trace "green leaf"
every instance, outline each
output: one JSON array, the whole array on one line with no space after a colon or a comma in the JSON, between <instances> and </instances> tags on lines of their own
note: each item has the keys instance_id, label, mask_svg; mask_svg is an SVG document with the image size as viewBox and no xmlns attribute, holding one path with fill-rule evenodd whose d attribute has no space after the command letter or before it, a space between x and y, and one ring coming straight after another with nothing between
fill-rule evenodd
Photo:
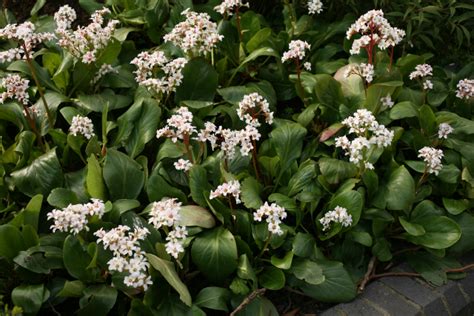
<instances>
[{"instance_id":1,"label":"green leaf","mask_svg":"<svg viewBox=\"0 0 474 316\"><path fill-rule=\"evenodd\" d=\"M173 263L169 261L160 258L152 254L146 254L147 257L150 263L153 268L160 272L160 273L173 288L177 291L180 296L181 301L185 303L186 305L191 306L192 302L191 296L185 284L180 279Z\"/></svg>"},{"instance_id":2,"label":"green leaf","mask_svg":"<svg viewBox=\"0 0 474 316\"><path fill-rule=\"evenodd\" d=\"M309 183L315 179L317 175L316 170L316 164L313 160L308 160L301 165L298 170L291 178L288 184L288 196L293 196L301 191L306 187L307 187Z\"/></svg>"},{"instance_id":3,"label":"green leaf","mask_svg":"<svg viewBox=\"0 0 474 316\"><path fill-rule=\"evenodd\" d=\"M208 182L206 169L200 165L194 165L191 169L189 175L189 186L191 191L191 195L194 201L201 206L206 207L207 203L206 197L208 197L210 192L209 187L210 187Z\"/></svg>"},{"instance_id":4,"label":"green leaf","mask_svg":"<svg viewBox=\"0 0 474 316\"><path fill-rule=\"evenodd\" d=\"M206 209L199 206L193 205L187 205L181 207L179 212L180 214L180 218L179 225L184 226L195 226L205 228L213 228L216 224L215 220L212 214Z\"/></svg>"},{"instance_id":5,"label":"green leaf","mask_svg":"<svg viewBox=\"0 0 474 316\"><path fill-rule=\"evenodd\" d=\"M278 316L279 314L277 310L270 300L269 300L264 297L256 297L250 304L246 305L244 309L240 311L237 315L240 316Z\"/></svg>"},{"instance_id":6,"label":"green leaf","mask_svg":"<svg viewBox=\"0 0 474 316\"><path fill-rule=\"evenodd\" d=\"M402 225L402 226L410 235L415 236L421 236L425 234L426 233L425 229L421 225L413 223L408 222L404 217L399 217L400 224Z\"/></svg>"},{"instance_id":7,"label":"green leaf","mask_svg":"<svg viewBox=\"0 0 474 316\"><path fill-rule=\"evenodd\" d=\"M219 227L203 233L197 236L193 243L191 251L192 260L203 274L211 281L219 283L223 281L236 269L238 256L236 242L234 237L231 232L221 227Z\"/></svg>"},{"instance_id":8,"label":"green leaf","mask_svg":"<svg viewBox=\"0 0 474 316\"><path fill-rule=\"evenodd\" d=\"M316 260L316 262L322 270L325 279L323 283L317 285L307 284L301 285L300 288L309 296L319 301L331 303L347 302L353 300L356 296L357 292L356 289L356 285L347 271L341 262Z\"/></svg>"},{"instance_id":9,"label":"green leaf","mask_svg":"<svg viewBox=\"0 0 474 316\"><path fill-rule=\"evenodd\" d=\"M339 206L347 209L347 211L352 217L352 226L356 226L359 221L364 203L363 195L359 191L350 190L348 191L344 191L334 196L331 200L328 207L331 211L337 206Z\"/></svg>"},{"instance_id":10,"label":"green leaf","mask_svg":"<svg viewBox=\"0 0 474 316\"><path fill-rule=\"evenodd\" d=\"M297 256L306 258L311 257L317 255L321 254L320 250L317 247L314 237L310 234L298 232L295 237L292 245L293 253Z\"/></svg>"},{"instance_id":11,"label":"green leaf","mask_svg":"<svg viewBox=\"0 0 474 316\"><path fill-rule=\"evenodd\" d=\"M418 117L419 112L415 104L414 104L410 101L405 101L403 102L397 103L390 111L390 119L395 120L412 117Z\"/></svg>"},{"instance_id":12,"label":"green leaf","mask_svg":"<svg viewBox=\"0 0 474 316\"><path fill-rule=\"evenodd\" d=\"M381 98L385 97L388 95L392 95L396 88L403 85L403 81L391 81L387 82L371 84L367 90L367 96L365 106L365 108L371 111L377 113L381 105Z\"/></svg>"},{"instance_id":13,"label":"green leaf","mask_svg":"<svg viewBox=\"0 0 474 316\"><path fill-rule=\"evenodd\" d=\"M228 289L217 287L206 287L201 290L197 295L194 304L200 307L208 308L214 310L220 310L225 312L229 311L227 304L230 298L230 292Z\"/></svg>"},{"instance_id":14,"label":"green leaf","mask_svg":"<svg viewBox=\"0 0 474 316\"><path fill-rule=\"evenodd\" d=\"M45 288L43 284L37 285L21 285L13 289L11 294L11 298L15 306L21 307L24 313L31 314L36 314L40 309L43 303L48 299L49 295L49 291Z\"/></svg>"},{"instance_id":15,"label":"green leaf","mask_svg":"<svg viewBox=\"0 0 474 316\"><path fill-rule=\"evenodd\" d=\"M469 205L469 201L465 199L459 200L444 198L443 196L443 204L446 209L450 214L454 215L458 215L468 209Z\"/></svg>"},{"instance_id":16,"label":"green leaf","mask_svg":"<svg viewBox=\"0 0 474 316\"><path fill-rule=\"evenodd\" d=\"M280 175L284 172L293 164L296 159L300 157L303 145L303 140L307 130L300 125L296 123L288 123L280 126L273 130L270 134L272 143L277 155L280 159Z\"/></svg>"},{"instance_id":17,"label":"green leaf","mask_svg":"<svg viewBox=\"0 0 474 316\"><path fill-rule=\"evenodd\" d=\"M261 192L262 194L263 189L262 185L253 177L250 176L245 178L242 182L241 189L241 198L245 206L248 208L258 209L263 203L262 199L260 197Z\"/></svg>"},{"instance_id":18,"label":"green leaf","mask_svg":"<svg viewBox=\"0 0 474 316\"><path fill-rule=\"evenodd\" d=\"M86 185L88 194L93 198L97 198L106 201L106 190L103 178L102 168L94 155L91 155L87 160L87 168Z\"/></svg>"},{"instance_id":19,"label":"green leaf","mask_svg":"<svg viewBox=\"0 0 474 316\"><path fill-rule=\"evenodd\" d=\"M246 64L258 58L258 57L267 56L272 56L277 58L281 58L280 57L276 51L272 48L268 47L263 47L253 51L252 53L247 56L235 70L229 81L229 83L231 83L233 78L234 78L238 71L242 69Z\"/></svg>"},{"instance_id":20,"label":"green leaf","mask_svg":"<svg viewBox=\"0 0 474 316\"><path fill-rule=\"evenodd\" d=\"M197 58L188 62L182 70L183 79L180 85L177 87L175 95L175 101L178 105L182 101L188 100L203 101L213 101L218 85L218 73L205 59Z\"/></svg>"},{"instance_id":21,"label":"green leaf","mask_svg":"<svg viewBox=\"0 0 474 316\"><path fill-rule=\"evenodd\" d=\"M294 254L293 251L290 251L286 253L286 255L282 258L278 258L277 256L273 255L271 258L271 263L276 267L284 270L288 270L292 266L293 258Z\"/></svg>"},{"instance_id":22,"label":"green leaf","mask_svg":"<svg viewBox=\"0 0 474 316\"><path fill-rule=\"evenodd\" d=\"M116 94L112 89L108 89L99 94L93 94L89 95L81 94L78 97L77 104L81 107L89 111L97 112L101 112L105 109L105 105L108 104L108 110L111 111L117 109L123 108L130 105L133 99L129 96L121 95Z\"/></svg>"},{"instance_id":23,"label":"green leaf","mask_svg":"<svg viewBox=\"0 0 474 316\"><path fill-rule=\"evenodd\" d=\"M389 193L386 197L387 203L387 208L390 210L408 210L414 201L415 197L415 184L414 180L410 174L404 166L400 166L391 173L387 185L387 189Z\"/></svg>"},{"instance_id":24,"label":"green leaf","mask_svg":"<svg viewBox=\"0 0 474 316\"><path fill-rule=\"evenodd\" d=\"M140 164L135 161L126 155L114 149L108 149L104 165L103 172L104 179L110 193L111 200L126 199L136 199L141 191L144 184L144 180L145 176Z\"/></svg>"},{"instance_id":25,"label":"green leaf","mask_svg":"<svg viewBox=\"0 0 474 316\"><path fill-rule=\"evenodd\" d=\"M30 12L30 15L33 16L37 14L46 3L46 0L37 0L34 5Z\"/></svg>"},{"instance_id":26,"label":"green leaf","mask_svg":"<svg viewBox=\"0 0 474 316\"><path fill-rule=\"evenodd\" d=\"M35 196L31 198L31 199L25 208L23 212L23 213L24 219L23 217L24 224L31 225L36 231L38 228L38 224L43 200L43 196L41 195L35 195Z\"/></svg>"},{"instance_id":27,"label":"green leaf","mask_svg":"<svg viewBox=\"0 0 474 316\"><path fill-rule=\"evenodd\" d=\"M258 279L261 286L270 290L278 290L282 289L285 285L285 279L286 281L285 274L281 270L275 267L270 266L266 266L263 271L259 274Z\"/></svg>"},{"instance_id":28,"label":"green leaf","mask_svg":"<svg viewBox=\"0 0 474 316\"><path fill-rule=\"evenodd\" d=\"M419 118L421 127L425 135L433 135L436 131L437 126L436 122L436 118L430 106L425 104L420 108L419 113L420 111Z\"/></svg>"},{"instance_id":29,"label":"green leaf","mask_svg":"<svg viewBox=\"0 0 474 316\"><path fill-rule=\"evenodd\" d=\"M158 167L154 169L146 185L146 190L148 197L149 201L160 201L163 197L178 198L182 203L187 201L186 195L182 191L175 187L169 184L159 173Z\"/></svg>"},{"instance_id":30,"label":"green leaf","mask_svg":"<svg viewBox=\"0 0 474 316\"><path fill-rule=\"evenodd\" d=\"M305 259L298 259L293 262L290 272L294 274L296 278L304 281L309 284L316 285L323 283L325 281L325 277L323 274L322 268L315 262Z\"/></svg>"},{"instance_id":31,"label":"green leaf","mask_svg":"<svg viewBox=\"0 0 474 316\"><path fill-rule=\"evenodd\" d=\"M92 258L88 253L82 246L77 237L73 235L68 235L64 241L63 252L63 259L64 265L69 274L74 277L82 281L89 282L95 281L99 274L99 270L96 268L88 269L89 264L92 260Z\"/></svg>"},{"instance_id":32,"label":"green leaf","mask_svg":"<svg viewBox=\"0 0 474 316\"><path fill-rule=\"evenodd\" d=\"M85 287L84 283L78 280L70 281L66 280L62 289L57 295L57 296L62 297L81 297L85 288Z\"/></svg>"},{"instance_id":33,"label":"green leaf","mask_svg":"<svg viewBox=\"0 0 474 316\"><path fill-rule=\"evenodd\" d=\"M107 315L111 310L115 304L118 294L117 290L115 288L105 285L95 285L87 288L83 291L84 295L79 301L80 308L81 308L78 312L78 316L94 316Z\"/></svg>"},{"instance_id":34,"label":"green leaf","mask_svg":"<svg viewBox=\"0 0 474 316\"><path fill-rule=\"evenodd\" d=\"M465 212L453 218L457 223L461 229L462 232L461 237L456 244L455 244L449 249L450 253L454 253L456 255L467 253L470 251L474 250L474 216L468 213L469 212Z\"/></svg>"},{"instance_id":35,"label":"green leaf","mask_svg":"<svg viewBox=\"0 0 474 316\"><path fill-rule=\"evenodd\" d=\"M0 257L4 257L11 260L18 255L18 253L26 248L23 237L20 231L17 227L10 224L5 224L0 226Z\"/></svg>"},{"instance_id":36,"label":"green leaf","mask_svg":"<svg viewBox=\"0 0 474 316\"><path fill-rule=\"evenodd\" d=\"M12 173L11 174L13 182L21 192L31 197L37 194L48 195L54 188L62 186L64 179L62 169L56 154L56 150L53 149L36 159L28 166Z\"/></svg>"},{"instance_id":37,"label":"green leaf","mask_svg":"<svg viewBox=\"0 0 474 316\"><path fill-rule=\"evenodd\" d=\"M332 76L324 74L314 76L316 80L316 84L314 87L314 91L320 103L326 107L328 107L335 112L339 112L338 110L340 105L345 103L345 99L342 91L341 84L332 77Z\"/></svg>"},{"instance_id":38,"label":"green leaf","mask_svg":"<svg viewBox=\"0 0 474 316\"><path fill-rule=\"evenodd\" d=\"M50 205L55 207L59 209L67 207L70 204L78 204L79 202L76 194L72 191L68 189L62 188L54 188L56 189L52 190L47 199L47 201Z\"/></svg>"},{"instance_id":39,"label":"green leaf","mask_svg":"<svg viewBox=\"0 0 474 316\"><path fill-rule=\"evenodd\" d=\"M450 218L443 216L434 216L428 217L424 216L411 221L414 223L423 226L426 232L426 233L420 236L413 236L409 235L405 236L406 239L415 244L434 249L445 249L455 244L461 238L461 230L458 224Z\"/></svg>"},{"instance_id":40,"label":"green leaf","mask_svg":"<svg viewBox=\"0 0 474 316\"><path fill-rule=\"evenodd\" d=\"M160 121L161 110L157 102L152 99L146 99L135 102L122 116L120 116L117 120L119 130L116 142L120 142L125 143L125 149L133 159L134 158L143 151L146 144L155 137L157 128Z\"/></svg>"},{"instance_id":41,"label":"green leaf","mask_svg":"<svg viewBox=\"0 0 474 316\"><path fill-rule=\"evenodd\" d=\"M321 158L319 161L319 167L322 174L328 182L328 183L333 184L341 183L344 179L355 177L357 174L357 168L354 164L344 161L336 159L330 158Z\"/></svg>"}]
</instances>

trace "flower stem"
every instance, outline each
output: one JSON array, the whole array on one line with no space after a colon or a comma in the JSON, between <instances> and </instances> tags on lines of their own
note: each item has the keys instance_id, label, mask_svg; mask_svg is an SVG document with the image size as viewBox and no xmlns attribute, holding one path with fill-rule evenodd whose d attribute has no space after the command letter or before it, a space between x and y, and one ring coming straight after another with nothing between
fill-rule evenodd
<instances>
[{"instance_id":1,"label":"flower stem","mask_svg":"<svg viewBox=\"0 0 474 316\"><path fill-rule=\"evenodd\" d=\"M45 97L43 88L38 80L34 66L30 57L30 53L27 48L25 44L23 42L23 48L25 52L26 60L31 72L31 74L34 80L41 98L46 111L47 116L50 127L50 128L54 128L54 122L49 108L46 100Z\"/></svg>"},{"instance_id":2,"label":"flower stem","mask_svg":"<svg viewBox=\"0 0 474 316\"><path fill-rule=\"evenodd\" d=\"M270 232L268 237L265 242L264 246L258 256L259 257L261 257L268 248L270 241L272 237L272 233Z\"/></svg>"}]
</instances>

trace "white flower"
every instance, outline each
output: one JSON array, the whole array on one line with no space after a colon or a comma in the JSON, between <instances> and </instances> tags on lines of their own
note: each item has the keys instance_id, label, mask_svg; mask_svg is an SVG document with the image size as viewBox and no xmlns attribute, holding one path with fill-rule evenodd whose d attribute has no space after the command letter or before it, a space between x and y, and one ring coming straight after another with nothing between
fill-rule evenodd
<instances>
[{"instance_id":1,"label":"white flower","mask_svg":"<svg viewBox=\"0 0 474 316\"><path fill-rule=\"evenodd\" d=\"M75 31L71 30L71 26L76 17L75 10L66 5L60 8L54 16L57 27L56 32L59 38L58 44L72 55L86 64L95 62L104 48L108 45L111 40L119 21L113 19L104 25L104 16L110 14L110 10L106 8L101 9L94 12L91 17L91 23L84 27L80 25Z\"/></svg>"},{"instance_id":2,"label":"white flower","mask_svg":"<svg viewBox=\"0 0 474 316\"><path fill-rule=\"evenodd\" d=\"M219 5L214 7L214 10L222 15L227 14L228 16L232 16L233 14L233 10L237 9L236 8L244 6L249 7L249 3L243 3L242 0L225 0Z\"/></svg>"},{"instance_id":3,"label":"white flower","mask_svg":"<svg viewBox=\"0 0 474 316\"><path fill-rule=\"evenodd\" d=\"M432 90L433 88L433 84L431 80L426 79L423 83L423 89L426 90Z\"/></svg>"},{"instance_id":4,"label":"white flower","mask_svg":"<svg viewBox=\"0 0 474 316\"><path fill-rule=\"evenodd\" d=\"M193 165L189 160L181 159L178 160L178 161L174 163L174 166L176 169L177 170L189 171Z\"/></svg>"},{"instance_id":5,"label":"white flower","mask_svg":"<svg viewBox=\"0 0 474 316\"><path fill-rule=\"evenodd\" d=\"M349 133L353 133L357 135L351 142L347 136L342 136L335 139L335 146L343 149L346 156L349 156L349 161L355 164L363 163L363 166L368 169L373 169L373 165L368 160L367 154L370 148L373 146L384 148L390 146L394 136L394 132L389 130L385 126L378 123L372 113L365 109L360 109L351 116L342 121L342 124L350 128Z\"/></svg>"},{"instance_id":6,"label":"white flower","mask_svg":"<svg viewBox=\"0 0 474 316\"><path fill-rule=\"evenodd\" d=\"M323 3L319 0L309 0L308 3L308 12L310 15L319 14L323 11Z\"/></svg>"},{"instance_id":7,"label":"white flower","mask_svg":"<svg viewBox=\"0 0 474 316\"><path fill-rule=\"evenodd\" d=\"M303 65L303 66L307 71L311 71L312 67L310 62L305 62Z\"/></svg>"},{"instance_id":8,"label":"white flower","mask_svg":"<svg viewBox=\"0 0 474 316\"><path fill-rule=\"evenodd\" d=\"M237 109L237 113L240 119L250 125L257 127L259 126L258 119L259 116L263 116L268 124L273 124L273 114L270 110L268 101L263 97L257 93L252 93L244 96L241 102L239 102L239 108Z\"/></svg>"},{"instance_id":9,"label":"white flower","mask_svg":"<svg viewBox=\"0 0 474 316\"><path fill-rule=\"evenodd\" d=\"M447 123L442 123L439 125L438 134L438 138L440 139L445 138L443 139L447 139L447 136L453 132L455 130Z\"/></svg>"},{"instance_id":10,"label":"white flower","mask_svg":"<svg viewBox=\"0 0 474 316\"><path fill-rule=\"evenodd\" d=\"M343 227L350 227L352 224L352 217L349 213L348 215L347 209L336 205L335 209L328 212L320 219L320 222L323 226L323 231L329 230L331 223L341 223Z\"/></svg>"},{"instance_id":11,"label":"white flower","mask_svg":"<svg viewBox=\"0 0 474 316\"><path fill-rule=\"evenodd\" d=\"M463 79L458 82L457 86L456 97L463 99L469 100L474 98L474 79Z\"/></svg>"},{"instance_id":12,"label":"white flower","mask_svg":"<svg viewBox=\"0 0 474 316\"><path fill-rule=\"evenodd\" d=\"M193 114L185 107L180 107L176 112L176 114L172 115L167 121L167 125L163 128L158 130L156 136L157 138L166 137L170 138L175 144L179 138L182 140L186 137L190 136L196 132L196 128L192 124Z\"/></svg>"},{"instance_id":13,"label":"white flower","mask_svg":"<svg viewBox=\"0 0 474 316\"><path fill-rule=\"evenodd\" d=\"M357 75L364 79L367 83L369 83L373 81L374 73L374 65L370 64L361 63L360 65L356 64L351 64L347 69L344 75L347 79L350 75Z\"/></svg>"},{"instance_id":14,"label":"white flower","mask_svg":"<svg viewBox=\"0 0 474 316\"><path fill-rule=\"evenodd\" d=\"M383 97L380 99L380 103L381 102L383 106L390 108L392 108L394 104L394 102L392 100L390 95L389 94L385 97Z\"/></svg>"},{"instance_id":15,"label":"white flower","mask_svg":"<svg viewBox=\"0 0 474 316\"><path fill-rule=\"evenodd\" d=\"M0 104L4 103L7 98L15 99L22 104L27 105L29 101L29 96L27 91L29 82L29 80L21 78L18 74L9 74L1 81L1 87L5 87L6 91L0 94Z\"/></svg>"},{"instance_id":16,"label":"white flower","mask_svg":"<svg viewBox=\"0 0 474 316\"><path fill-rule=\"evenodd\" d=\"M283 232L280 226L282 220L286 218L287 214L284 208L274 203L270 205L266 201L261 207L254 212L254 220L260 222L264 216L267 218L266 221L268 224L268 229L270 233L282 236Z\"/></svg>"},{"instance_id":17,"label":"white flower","mask_svg":"<svg viewBox=\"0 0 474 316\"><path fill-rule=\"evenodd\" d=\"M114 73L118 74L118 70L114 69L110 64L103 64L97 72L95 76L91 81L91 85L94 85L102 78L107 74L110 73Z\"/></svg>"},{"instance_id":18,"label":"white flower","mask_svg":"<svg viewBox=\"0 0 474 316\"><path fill-rule=\"evenodd\" d=\"M129 273L124 278L124 284L130 287L137 288L142 288L146 291L148 286L152 284L151 278L147 273L149 264L140 247L140 241L145 239L149 232L146 228L135 228L132 233L129 226L120 225L115 228L107 232L101 228L93 234L98 237L97 243L103 243L104 249L112 251L114 257L108 261L108 267L109 271L125 272Z\"/></svg>"},{"instance_id":19,"label":"white flower","mask_svg":"<svg viewBox=\"0 0 474 316\"><path fill-rule=\"evenodd\" d=\"M423 158L426 164L427 170L429 173L433 173L436 175L438 175L443 166L441 161L444 155L442 150L441 149L437 149L430 147L426 147L426 146L419 150L419 154L418 156L419 158Z\"/></svg>"},{"instance_id":20,"label":"white flower","mask_svg":"<svg viewBox=\"0 0 474 316\"><path fill-rule=\"evenodd\" d=\"M299 40L292 40L289 44L289 50L285 52L284 53L282 59L283 63L291 59L303 60L306 54L305 51L307 49L309 50L311 48L310 44L305 41Z\"/></svg>"},{"instance_id":21,"label":"white flower","mask_svg":"<svg viewBox=\"0 0 474 316\"><path fill-rule=\"evenodd\" d=\"M88 139L92 138L95 134L94 133L94 128L91 120L87 117L81 116L82 115L77 115L72 118L72 120L71 125L69 129L70 133L75 136L79 134L83 135L84 137Z\"/></svg>"},{"instance_id":22,"label":"white flower","mask_svg":"<svg viewBox=\"0 0 474 316\"><path fill-rule=\"evenodd\" d=\"M9 24L2 29L0 29L0 38L2 38L14 41L20 44L20 46L16 48L11 48L6 51L0 52L0 63L9 62L16 60L26 59L27 52L29 58L33 58L33 49L41 43L52 40L56 37L51 33L35 33L35 25L28 21L21 24Z\"/></svg>"},{"instance_id":23,"label":"white flower","mask_svg":"<svg viewBox=\"0 0 474 316\"><path fill-rule=\"evenodd\" d=\"M170 231L167 237L166 238L167 242L165 246L166 252L172 256L176 259L178 258L180 253L184 252L184 248L183 243L187 236L187 231L185 227L181 226L178 226L173 229L175 230Z\"/></svg>"},{"instance_id":24,"label":"white flower","mask_svg":"<svg viewBox=\"0 0 474 316\"><path fill-rule=\"evenodd\" d=\"M210 21L210 16L206 13L197 13L187 9L180 14L186 16L186 20L177 24L170 33L164 36L164 42L171 42L178 47L180 47L185 53L194 52L201 54L211 52L214 47L223 39L223 35L218 34L217 26L216 23Z\"/></svg>"},{"instance_id":25,"label":"white flower","mask_svg":"<svg viewBox=\"0 0 474 316\"><path fill-rule=\"evenodd\" d=\"M405 31L399 29L391 26L385 18L382 10L372 10L361 16L347 31L346 36L349 40L353 35L358 34L362 36L358 39L354 40L350 53L353 54L359 54L361 48L364 48L377 45L382 50L392 47L400 43L405 35Z\"/></svg>"},{"instance_id":26,"label":"white flower","mask_svg":"<svg viewBox=\"0 0 474 316\"><path fill-rule=\"evenodd\" d=\"M141 85L158 94L161 93L170 93L176 91L176 89L181 83L183 78L182 71L187 63L186 58L179 58L169 61L162 51L156 51L152 53L142 52L130 62L138 67L134 73L136 74L136 81Z\"/></svg>"},{"instance_id":27,"label":"white flower","mask_svg":"<svg viewBox=\"0 0 474 316\"><path fill-rule=\"evenodd\" d=\"M210 199L213 199L222 196L228 196L232 195L234 198L237 204L241 203L240 196L241 193L239 181L235 180L227 182L226 182L220 185L213 191L211 191L210 195Z\"/></svg>"},{"instance_id":28,"label":"white flower","mask_svg":"<svg viewBox=\"0 0 474 316\"><path fill-rule=\"evenodd\" d=\"M433 71L432 67L428 64L420 64L415 67L415 71L411 72L409 76L410 80L412 80L418 78L422 78L427 76L431 76L433 75L432 71Z\"/></svg>"},{"instance_id":29,"label":"white flower","mask_svg":"<svg viewBox=\"0 0 474 316\"><path fill-rule=\"evenodd\" d=\"M174 227L172 226L177 226L180 219L180 215L179 212L182 204L175 198L165 198L158 202L154 202L152 209L150 212L150 217L148 221L151 224L157 229L163 226Z\"/></svg>"},{"instance_id":30,"label":"white flower","mask_svg":"<svg viewBox=\"0 0 474 316\"><path fill-rule=\"evenodd\" d=\"M48 213L47 216L48 220L53 219L54 223L50 228L54 231L67 232L77 234L84 230L88 231L89 229L87 225L90 217L95 216L102 217L105 209L104 203L100 200L96 199L92 199L92 203L82 204L71 204L61 210L55 209Z\"/></svg>"},{"instance_id":31,"label":"white flower","mask_svg":"<svg viewBox=\"0 0 474 316\"><path fill-rule=\"evenodd\" d=\"M217 138L216 134L217 128L215 124L211 122L207 121L206 123L205 121L205 128L200 130L195 139L199 141L204 143L208 141L211 145L212 149L214 150L217 145Z\"/></svg>"}]
</instances>

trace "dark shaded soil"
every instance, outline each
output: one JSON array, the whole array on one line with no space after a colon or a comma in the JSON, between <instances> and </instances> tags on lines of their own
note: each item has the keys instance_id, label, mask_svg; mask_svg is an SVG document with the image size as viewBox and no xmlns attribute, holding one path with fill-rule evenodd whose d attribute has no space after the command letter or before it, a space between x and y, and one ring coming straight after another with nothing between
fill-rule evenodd
<instances>
[{"instance_id":1,"label":"dark shaded soil","mask_svg":"<svg viewBox=\"0 0 474 316\"><path fill-rule=\"evenodd\" d=\"M47 0L46 4L42 8L37 15L52 15L62 6L67 4L68 5L75 9L78 17L78 21L80 25L86 24L89 18L89 14L82 9L79 4L79 0ZM30 11L38 0L3 0L3 4L2 8L11 11L16 18L19 23L23 22L30 17Z\"/></svg>"}]
</instances>

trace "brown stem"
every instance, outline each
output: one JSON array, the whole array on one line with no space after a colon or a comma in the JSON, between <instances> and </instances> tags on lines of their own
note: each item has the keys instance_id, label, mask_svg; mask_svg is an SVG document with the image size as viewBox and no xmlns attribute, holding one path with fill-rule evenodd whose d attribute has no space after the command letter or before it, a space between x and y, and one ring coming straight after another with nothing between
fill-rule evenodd
<instances>
[{"instance_id":1,"label":"brown stem","mask_svg":"<svg viewBox=\"0 0 474 316\"><path fill-rule=\"evenodd\" d=\"M236 17L236 24L239 36L239 40L241 44L243 41L243 37L241 27L241 19L239 13L239 6L237 6L236 9L235 13Z\"/></svg>"},{"instance_id":2,"label":"brown stem","mask_svg":"<svg viewBox=\"0 0 474 316\"><path fill-rule=\"evenodd\" d=\"M252 152L252 157L253 165L256 177L259 182L260 180L260 174L258 166L257 155L256 148L256 144L255 140L252 140L253 147Z\"/></svg>"},{"instance_id":3,"label":"brown stem","mask_svg":"<svg viewBox=\"0 0 474 316\"><path fill-rule=\"evenodd\" d=\"M375 268L376 261L376 257L374 255L370 260L368 266L367 271L359 285L358 289L359 293L360 293L364 290L366 285L369 281L374 272Z\"/></svg>"},{"instance_id":4,"label":"brown stem","mask_svg":"<svg viewBox=\"0 0 474 316\"><path fill-rule=\"evenodd\" d=\"M392 46L391 49L390 56L390 60L389 71L393 70L392 69L393 62L394 52L394 46Z\"/></svg>"},{"instance_id":5,"label":"brown stem","mask_svg":"<svg viewBox=\"0 0 474 316\"><path fill-rule=\"evenodd\" d=\"M30 115L28 107L24 104L22 103L26 116L28 122L31 128L35 134L37 138L38 143L44 152L46 152L45 146L42 140L42 137L38 130L37 130L35 121Z\"/></svg>"},{"instance_id":6,"label":"brown stem","mask_svg":"<svg viewBox=\"0 0 474 316\"><path fill-rule=\"evenodd\" d=\"M260 288L262 289L257 289L255 290L246 297L236 309L229 314L230 316L234 316L246 306L251 303L254 299L264 294L266 290L265 288Z\"/></svg>"},{"instance_id":7,"label":"brown stem","mask_svg":"<svg viewBox=\"0 0 474 316\"><path fill-rule=\"evenodd\" d=\"M45 97L43 89L37 77L35 69L29 54L30 54L25 44L23 42L23 48L25 52L26 60L31 72L31 74L34 80L41 98L46 111L46 112L50 126L50 128L54 128L54 123L47 103Z\"/></svg>"},{"instance_id":8,"label":"brown stem","mask_svg":"<svg viewBox=\"0 0 474 316\"><path fill-rule=\"evenodd\" d=\"M194 161L192 153L189 147L190 145L189 135L186 133L184 136L184 143L186 152L190 161L194 164Z\"/></svg>"}]
</instances>

